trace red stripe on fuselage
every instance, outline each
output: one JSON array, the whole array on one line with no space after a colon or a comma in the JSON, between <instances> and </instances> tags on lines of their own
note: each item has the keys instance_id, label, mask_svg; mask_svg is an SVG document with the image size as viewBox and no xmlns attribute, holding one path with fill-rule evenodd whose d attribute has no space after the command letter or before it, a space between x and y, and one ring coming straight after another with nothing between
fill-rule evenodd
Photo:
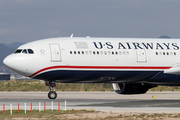
<instances>
[{"instance_id":1,"label":"red stripe on fuselage","mask_svg":"<svg viewBox=\"0 0 180 120\"><path fill-rule=\"evenodd\" d=\"M51 66L53 67L48 67L40 70L36 72L30 76L28 77L32 77L41 72L52 69L63 68L68 68L83 69L154 69L152 70L157 69L169 69L172 67L160 67L146 66Z\"/></svg>"}]
</instances>

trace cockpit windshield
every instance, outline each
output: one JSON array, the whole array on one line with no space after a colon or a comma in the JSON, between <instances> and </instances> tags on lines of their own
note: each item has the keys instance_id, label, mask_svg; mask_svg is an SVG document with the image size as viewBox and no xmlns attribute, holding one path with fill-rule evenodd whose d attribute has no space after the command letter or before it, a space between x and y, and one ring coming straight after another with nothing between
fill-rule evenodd
<instances>
[{"instance_id":1,"label":"cockpit windshield","mask_svg":"<svg viewBox=\"0 0 180 120\"><path fill-rule=\"evenodd\" d=\"M25 48L22 52L22 53L27 54L27 50Z\"/></svg>"},{"instance_id":2,"label":"cockpit windshield","mask_svg":"<svg viewBox=\"0 0 180 120\"><path fill-rule=\"evenodd\" d=\"M18 49L13 53L21 53L22 49Z\"/></svg>"},{"instance_id":3,"label":"cockpit windshield","mask_svg":"<svg viewBox=\"0 0 180 120\"><path fill-rule=\"evenodd\" d=\"M15 54L19 53L28 54L34 54L34 51L31 49L18 49L13 53Z\"/></svg>"},{"instance_id":4,"label":"cockpit windshield","mask_svg":"<svg viewBox=\"0 0 180 120\"><path fill-rule=\"evenodd\" d=\"M34 51L32 49L28 49L28 53L30 54L34 54Z\"/></svg>"}]
</instances>

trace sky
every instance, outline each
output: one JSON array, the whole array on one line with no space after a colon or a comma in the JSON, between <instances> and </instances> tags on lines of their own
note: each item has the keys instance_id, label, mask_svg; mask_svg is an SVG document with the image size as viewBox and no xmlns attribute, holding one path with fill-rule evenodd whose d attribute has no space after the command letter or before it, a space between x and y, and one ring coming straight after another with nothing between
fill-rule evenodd
<instances>
[{"instance_id":1,"label":"sky","mask_svg":"<svg viewBox=\"0 0 180 120\"><path fill-rule=\"evenodd\" d=\"M68 37L74 34L74 37L84 37L88 36L93 37L109 37L132 38L157 38L162 35L166 35L172 38L180 38L180 0L0 0L0 43L9 44L15 42L21 42L26 43L32 41L46 38L59 37Z\"/></svg>"}]
</instances>

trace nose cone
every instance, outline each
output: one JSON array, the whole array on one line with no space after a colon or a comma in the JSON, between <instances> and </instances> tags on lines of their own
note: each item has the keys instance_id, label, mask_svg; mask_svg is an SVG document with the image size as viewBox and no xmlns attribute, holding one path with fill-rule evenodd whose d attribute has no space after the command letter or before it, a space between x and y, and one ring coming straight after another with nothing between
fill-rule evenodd
<instances>
[{"instance_id":1,"label":"nose cone","mask_svg":"<svg viewBox=\"0 0 180 120\"><path fill-rule=\"evenodd\" d=\"M33 73L29 73L27 65L28 66L27 62L25 62L29 59L20 55L12 54L8 56L3 60L4 65L13 71L17 73L25 76L29 76L31 74Z\"/></svg>"},{"instance_id":2,"label":"nose cone","mask_svg":"<svg viewBox=\"0 0 180 120\"><path fill-rule=\"evenodd\" d=\"M14 65L14 61L11 55L7 56L3 61L3 64L7 67L11 69L13 69Z\"/></svg>"}]
</instances>

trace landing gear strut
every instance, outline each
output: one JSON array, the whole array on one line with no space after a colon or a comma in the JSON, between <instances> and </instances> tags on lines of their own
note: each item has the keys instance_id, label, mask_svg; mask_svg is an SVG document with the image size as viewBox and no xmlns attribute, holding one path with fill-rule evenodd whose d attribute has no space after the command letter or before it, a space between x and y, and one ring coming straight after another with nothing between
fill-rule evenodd
<instances>
[{"instance_id":1,"label":"landing gear strut","mask_svg":"<svg viewBox=\"0 0 180 120\"><path fill-rule=\"evenodd\" d=\"M57 95L57 93L55 91L54 87L56 86L55 81L49 81L51 82L46 82L47 85L49 85L50 92L48 94L48 98L51 99L56 99Z\"/></svg>"}]
</instances>

